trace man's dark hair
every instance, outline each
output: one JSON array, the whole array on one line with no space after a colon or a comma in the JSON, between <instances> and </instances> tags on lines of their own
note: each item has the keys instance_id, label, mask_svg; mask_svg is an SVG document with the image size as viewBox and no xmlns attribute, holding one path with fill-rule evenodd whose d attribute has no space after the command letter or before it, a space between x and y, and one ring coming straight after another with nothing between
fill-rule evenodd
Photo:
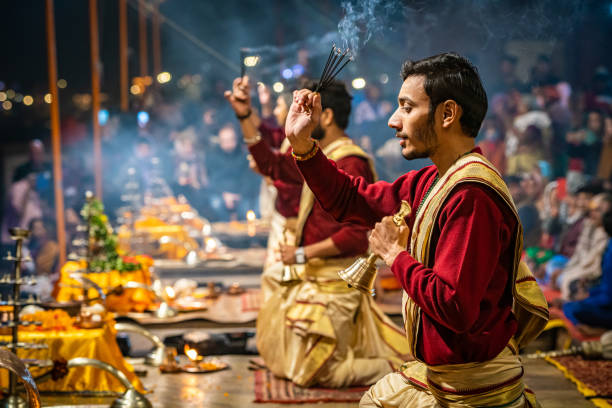
<instances>
[{"instance_id":1,"label":"man's dark hair","mask_svg":"<svg viewBox=\"0 0 612 408\"><path fill-rule=\"evenodd\" d=\"M576 194L583 193L594 195L600 194L600 193L604 192L603 183L599 180L594 180L584 185L583 185L576 190Z\"/></svg>"},{"instance_id":2,"label":"man's dark hair","mask_svg":"<svg viewBox=\"0 0 612 408\"><path fill-rule=\"evenodd\" d=\"M352 97L348 92L344 83L335 79L333 82L320 91L322 108L323 110L330 108L334 114L334 123L343 130L347 128L351 111L351 103ZM305 85L305 88L312 90L316 89L317 82L311 81Z\"/></svg>"},{"instance_id":3,"label":"man's dark hair","mask_svg":"<svg viewBox=\"0 0 612 408\"><path fill-rule=\"evenodd\" d=\"M444 53L416 61L406 61L401 68L401 75L404 81L408 76L425 76L424 89L430 100L430 121L433 121L435 110L439 104L447 100L454 100L463 110L460 122L463 132L475 138L477 135L487 110L488 104L487 97L477 70L467 59L455 53Z\"/></svg>"}]
</instances>

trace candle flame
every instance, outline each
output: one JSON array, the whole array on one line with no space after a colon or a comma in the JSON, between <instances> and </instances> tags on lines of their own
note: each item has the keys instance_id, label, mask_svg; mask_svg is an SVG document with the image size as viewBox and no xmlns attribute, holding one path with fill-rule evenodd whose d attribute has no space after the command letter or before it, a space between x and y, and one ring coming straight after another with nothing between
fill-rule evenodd
<instances>
[{"instance_id":1,"label":"candle flame","mask_svg":"<svg viewBox=\"0 0 612 408\"><path fill-rule=\"evenodd\" d=\"M215 239L211 237L207 237L205 241L205 246L206 252L212 252L216 249L217 245L217 243Z\"/></svg>"},{"instance_id":2,"label":"candle flame","mask_svg":"<svg viewBox=\"0 0 612 408\"><path fill-rule=\"evenodd\" d=\"M246 213L246 217L247 221L254 221L256 219L256 215L254 211L252 210L250 210Z\"/></svg>"},{"instance_id":3,"label":"candle flame","mask_svg":"<svg viewBox=\"0 0 612 408\"><path fill-rule=\"evenodd\" d=\"M165 289L166 294L169 299L173 299L174 298L176 294L174 288L170 286L167 286Z\"/></svg>"},{"instance_id":4,"label":"candle flame","mask_svg":"<svg viewBox=\"0 0 612 408\"><path fill-rule=\"evenodd\" d=\"M196 361L199 359L199 355L196 349L192 348L188 345L186 344L184 348L185 353L190 360L195 362Z\"/></svg>"}]
</instances>

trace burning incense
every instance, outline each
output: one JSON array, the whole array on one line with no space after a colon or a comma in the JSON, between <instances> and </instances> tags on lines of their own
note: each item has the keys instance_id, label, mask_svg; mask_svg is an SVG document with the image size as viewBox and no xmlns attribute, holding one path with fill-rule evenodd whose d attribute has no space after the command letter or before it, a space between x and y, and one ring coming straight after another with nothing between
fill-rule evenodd
<instances>
[{"instance_id":1,"label":"burning incense","mask_svg":"<svg viewBox=\"0 0 612 408\"><path fill-rule=\"evenodd\" d=\"M318 92L331 84L334 79L349 62L353 60L353 57L348 48L343 51L334 44L331 50L324 68L314 92Z\"/></svg>"}]
</instances>

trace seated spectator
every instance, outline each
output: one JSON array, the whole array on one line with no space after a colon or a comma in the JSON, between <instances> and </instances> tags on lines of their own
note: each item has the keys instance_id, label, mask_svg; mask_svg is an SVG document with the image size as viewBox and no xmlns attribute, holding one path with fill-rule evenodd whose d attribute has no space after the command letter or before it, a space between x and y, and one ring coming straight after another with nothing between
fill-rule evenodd
<instances>
[{"instance_id":1,"label":"seated spectator","mask_svg":"<svg viewBox=\"0 0 612 408\"><path fill-rule=\"evenodd\" d=\"M16 181L10 186L7 197L2 226L2 244L7 246L12 247L14 243L11 238L8 229L14 227L18 227L24 229L28 228L32 220L43 217L43 206L39 195L36 188L37 176L36 172L30 171L26 176Z\"/></svg>"},{"instance_id":2,"label":"seated spectator","mask_svg":"<svg viewBox=\"0 0 612 408\"><path fill-rule=\"evenodd\" d=\"M174 146L173 152L174 166L173 165L174 172L171 184L173 191L178 194L183 194L191 204L199 203L200 199L201 190L208 185L208 178L205 165L205 158L201 148L197 147L197 136L193 127L188 127L180 132L173 132L171 136Z\"/></svg>"},{"instance_id":3,"label":"seated spectator","mask_svg":"<svg viewBox=\"0 0 612 408\"><path fill-rule=\"evenodd\" d=\"M606 247L608 238L603 227L603 214L612 208L612 195L603 193L594 197L591 202L589 216L585 222L574 253L567 264L564 269L555 271L550 277L550 283L553 288L561 290L562 300L573 300L575 296L580 295L579 290L573 286L580 282L585 283L592 282L601 275L601 257Z\"/></svg>"},{"instance_id":4,"label":"seated spectator","mask_svg":"<svg viewBox=\"0 0 612 408\"><path fill-rule=\"evenodd\" d=\"M485 157L499 170L501 174L505 174L506 170L506 148L504 140L504 130L503 123L496 117L492 116L485 119L483 123L481 132L484 136L483 140L478 145L481 149Z\"/></svg>"},{"instance_id":5,"label":"seated spectator","mask_svg":"<svg viewBox=\"0 0 612 408\"><path fill-rule=\"evenodd\" d=\"M365 98L356 105L354 112L354 121L350 130L346 131L350 134L354 134L359 141L365 136L368 138L364 140L371 145L370 151L375 151L381 147L387 140L380 131L381 127L386 124L389 116L393 109L392 104L383 98L382 92L380 88L372 83L368 83L365 89Z\"/></svg>"},{"instance_id":6,"label":"seated spectator","mask_svg":"<svg viewBox=\"0 0 612 408\"><path fill-rule=\"evenodd\" d=\"M524 180L517 176L509 176L504 179L515 202L520 220L523 227L523 233L524 247L526 248L535 246L539 244L541 233L541 224L538 211L535 205L535 197L532 196L533 189L525 188L530 182Z\"/></svg>"},{"instance_id":7,"label":"seated spectator","mask_svg":"<svg viewBox=\"0 0 612 408\"><path fill-rule=\"evenodd\" d=\"M574 132L568 132L566 138L569 146L568 151L570 167L583 170L584 175L593 176L597 173L600 155L602 150L602 142L604 131L603 115L597 111L590 111L587 115L586 127Z\"/></svg>"},{"instance_id":8,"label":"seated spectator","mask_svg":"<svg viewBox=\"0 0 612 408\"><path fill-rule=\"evenodd\" d=\"M537 58L535 66L532 69L530 75L529 86L530 88L556 84L560 81L553 72L553 68L551 62L550 57L544 54L540 54Z\"/></svg>"},{"instance_id":9,"label":"seated spectator","mask_svg":"<svg viewBox=\"0 0 612 408\"><path fill-rule=\"evenodd\" d=\"M47 172L51 175L52 169L51 164L45 157L45 150L44 145L40 139L34 139L29 144L29 157L28 161L18 166L13 173L13 182L21 180L31 173L40 173Z\"/></svg>"},{"instance_id":10,"label":"seated spectator","mask_svg":"<svg viewBox=\"0 0 612 408\"><path fill-rule=\"evenodd\" d=\"M521 92L525 91L525 85L518 77L516 73L516 68L518 60L516 56L508 54L502 56L499 66L498 80L491 85L490 89L493 94L498 93L505 93L514 90Z\"/></svg>"},{"instance_id":11,"label":"seated spectator","mask_svg":"<svg viewBox=\"0 0 612 408\"><path fill-rule=\"evenodd\" d=\"M34 262L36 275L50 275L54 274L58 266L59 254L59 244L54 240L55 229L51 222L40 218L31 220L29 228L31 235L27 245L32 259Z\"/></svg>"},{"instance_id":12,"label":"seated spectator","mask_svg":"<svg viewBox=\"0 0 612 408\"><path fill-rule=\"evenodd\" d=\"M601 260L601 278L599 283L588 291L588 296L584 299L566 303L563 306L563 311L567 318L586 334L590 332L590 327L594 327L606 329L612 329L612 238L612 211L608 211L603 217L603 226L608 236L607 245Z\"/></svg>"},{"instance_id":13,"label":"seated spectator","mask_svg":"<svg viewBox=\"0 0 612 408\"><path fill-rule=\"evenodd\" d=\"M555 237L553 247L554 252L551 258L546 262L543 273L538 276L540 283L548 283L547 277L551 277L556 270L562 270L573 255L581 233L586 214L588 210L579 205L578 194L567 193L559 207L552 209L550 218L544 220L543 227L545 232L551 236Z\"/></svg>"},{"instance_id":14,"label":"seated spectator","mask_svg":"<svg viewBox=\"0 0 612 408\"><path fill-rule=\"evenodd\" d=\"M210 182L209 189L211 194L210 199L210 205L215 213L212 218L222 221L233 219L244 218L247 210L256 210L256 198L259 182L253 172L249 170L249 165L246 152L238 142L236 130L230 122L221 128L218 138L218 146L214 147L207 161L207 168Z\"/></svg>"},{"instance_id":15,"label":"seated spectator","mask_svg":"<svg viewBox=\"0 0 612 408\"><path fill-rule=\"evenodd\" d=\"M507 159L507 168L506 173L509 175L517 175L522 173L531 172L534 168L538 167L539 163L544 157L543 148L544 150L542 131L536 125L529 125L521 135L519 138L519 146L516 153Z\"/></svg>"},{"instance_id":16,"label":"seated spectator","mask_svg":"<svg viewBox=\"0 0 612 408\"><path fill-rule=\"evenodd\" d=\"M597 174L597 178L604 180L608 180L612 179L612 116L606 116L604 120L604 128L602 140L602 147L601 152L599 158L599 164Z\"/></svg>"}]
</instances>

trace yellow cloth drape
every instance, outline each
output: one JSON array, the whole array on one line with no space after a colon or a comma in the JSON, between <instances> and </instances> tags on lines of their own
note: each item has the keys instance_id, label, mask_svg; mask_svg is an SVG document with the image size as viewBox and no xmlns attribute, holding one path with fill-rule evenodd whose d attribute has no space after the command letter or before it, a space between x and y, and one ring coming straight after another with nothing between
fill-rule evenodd
<instances>
[{"instance_id":1,"label":"yellow cloth drape","mask_svg":"<svg viewBox=\"0 0 612 408\"><path fill-rule=\"evenodd\" d=\"M130 381L139 392L145 392L143 385L135 375L132 366L127 363L121 353L115 338L114 321L110 318L103 328L97 329L79 329L66 331L23 332L19 334L19 342L39 343L46 344L49 348L40 350L24 349L17 350L19 358L34 359L69 360L73 358L80 357L96 359L108 363L124 373ZM54 391L69 392L82 391L105 392L124 392L125 390L121 383L110 374L100 369L91 367L77 367L69 369L65 377L56 381L50 380L37 384L40 391ZM6 370L0 370L0 384L3 388L8 386L8 374ZM36 377L47 372L50 368L36 368L32 367L29 371ZM9 336L0 336L0 341L7 342L11 340Z\"/></svg>"},{"instance_id":2,"label":"yellow cloth drape","mask_svg":"<svg viewBox=\"0 0 612 408\"><path fill-rule=\"evenodd\" d=\"M167 224L160 220L150 217L135 222L133 231L126 226L121 226L118 230L119 247L123 253L129 253L133 250L129 244L130 240L134 235L146 237L149 242L158 242L161 237L169 237L173 239L159 244L159 249L157 253L153 254L157 257L162 256L168 259L183 259L191 249L198 250L199 246L198 242L189 235L189 231L187 227L182 225L175 225Z\"/></svg>"},{"instance_id":3,"label":"yellow cloth drape","mask_svg":"<svg viewBox=\"0 0 612 408\"><path fill-rule=\"evenodd\" d=\"M128 272L120 272L115 270L106 272L97 272L87 273L82 275L100 286L105 293L113 288L131 281L151 285L151 276L149 269L150 258L137 256L134 259L139 262L141 261L142 269ZM126 313L132 311L142 312L153 306L154 302L154 295L148 291L143 289L126 289L122 294L116 295L108 296L107 301L107 305L108 309L119 313ZM77 286L80 284L69 277L71 273L79 272L85 269L86 265L84 262L79 262L69 261L62 267L56 289L55 299L59 302L65 302L83 299L83 290L79 288L70 286ZM89 289L87 294L89 298L95 298L99 294L93 289Z\"/></svg>"}]
</instances>

